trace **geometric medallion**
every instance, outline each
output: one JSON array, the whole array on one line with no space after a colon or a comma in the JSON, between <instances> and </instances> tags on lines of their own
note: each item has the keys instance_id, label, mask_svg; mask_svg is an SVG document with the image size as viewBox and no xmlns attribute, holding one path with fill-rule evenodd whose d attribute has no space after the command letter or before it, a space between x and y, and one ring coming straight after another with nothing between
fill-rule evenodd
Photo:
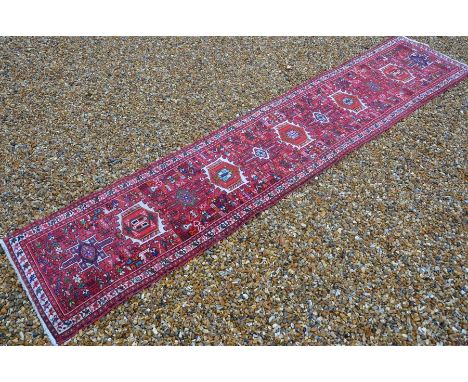
<instances>
[{"instance_id":1,"label":"geometric medallion","mask_svg":"<svg viewBox=\"0 0 468 382\"><path fill-rule=\"evenodd\" d=\"M313 141L303 127L294 124L290 122L284 122L274 127L275 130L282 141L298 148L301 148L307 145Z\"/></svg>"},{"instance_id":2,"label":"geometric medallion","mask_svg":"<svg viewBox=\"0 0 468 382\"><path fill-rule=\"evenodd\" d=\"M381 72L387 77L394 80L400 81L405 83L410 81L415 78L407 69L398 66L390 63L380 69Z\"/></svg>"},{"instance_id":3,"label":"geometric medallion","mask_svg":"<svg viewBox=\"0 0 468 382\"><path fill-rule=\"evenodd\" d=\"M324 123L328 123L329 122L329 118L325 115L319 112L314 112L313 115L316 120L322 124Z\"/></svg>"},{"instance_id":4,"label":"geometric medallion","mask_svg":"<svg viewBox=\"0 0 468 382\"><path fill-rule=\"evenodd\" d=\"M98 267L99 263L108 257L103 248L112 242L114 238L107 238L99 242L96 240L95 236L90 237L90 238L80 242L68 250L72 255L71 257L62 263L60 269L65 269L75 264L78 264L82 272L83 271L91 267Z\"/></svg>"},{"instance_id":5,"label":"geometric medallion","mask_svg":"<svg viewBox=\"0 0 468 382\"><path fill-rule=\"evenodd\" d=\"M141 201L121 213L117 215L118 221L118 227L123 235L131 239L134 243L142 244L160 235L165 232L159 213L156 212L142 201Z\"/></svg>"},{"instance_id":6,"label":"geometric medallion","mask_svg":"<svg viewBox=\"0 0 468 382\"><path fill-rule=\"evenodd\" d=\"M268 151L262 148L254 147L252 151L255 156L256 157L262 159L269 159L269 155Z\"/></svg>"},{"instance_id":7,"label":"geometric medallion","mask_svg":"<svg viewBox=\"0 0 468 382\"><path fill-rule=\"evenodd\" d=\"M247 180L238 166L228 160L223 158L220 158L203 168L212 184L221 189L229 193L247 183Z\"/></svg>"},{"instance_id":8,"label":"geometric medallion","mask_svg":"<svg viewBox=\"0 0 468 382\"><path fill-rule=\"evenodd\" d=\"M366 109L366 107L362 101L356 96L340 91L338 91L331 95L330 96L335 103L339 106L343 108L351 111L355 113L358 113Z\"/></svg>"}]
</instances>

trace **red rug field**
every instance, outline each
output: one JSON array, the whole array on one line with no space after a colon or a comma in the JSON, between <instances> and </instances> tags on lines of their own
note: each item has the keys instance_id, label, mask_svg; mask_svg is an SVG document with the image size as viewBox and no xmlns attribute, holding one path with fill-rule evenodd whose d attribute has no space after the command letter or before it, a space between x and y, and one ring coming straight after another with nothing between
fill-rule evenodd
<instances>
[{"instance_id":1,"label":"red rug field","mask_svg":"<svg viewBox=\"0 0 468 382\"><path fill-rule=\"evenodd\" d=\"M377 136L440 93L467 77L468 67L421 44L404 37L390 39L360 56L307 82L236 120L228 123L205 138L168 156L125 178L9 235L2 244L52 342L60 345L107 313L114 307L230 234L247 221L363 144Z\"/></svg>"}]
</instances>

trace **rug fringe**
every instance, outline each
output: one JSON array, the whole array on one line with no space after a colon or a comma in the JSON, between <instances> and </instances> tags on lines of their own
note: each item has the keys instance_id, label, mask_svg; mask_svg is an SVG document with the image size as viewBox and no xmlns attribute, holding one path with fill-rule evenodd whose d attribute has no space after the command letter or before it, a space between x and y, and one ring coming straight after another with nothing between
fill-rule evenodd
<instances>
[{"instance_id":1,"label":"rug fringe","mask_svg":"<svg viewBox=\"0 0 468 382\"><path fill-rule=\"evenodd\" d=\"M14 262L8 249L6 244L3 239L0 239L0 244L4 251L20 282L29 299L32 306L43 328L52 345L57 346L57 342L55 338L49 330L38 311L25 284L24 283L22 278Z\"/></svg>"}]
</instances>

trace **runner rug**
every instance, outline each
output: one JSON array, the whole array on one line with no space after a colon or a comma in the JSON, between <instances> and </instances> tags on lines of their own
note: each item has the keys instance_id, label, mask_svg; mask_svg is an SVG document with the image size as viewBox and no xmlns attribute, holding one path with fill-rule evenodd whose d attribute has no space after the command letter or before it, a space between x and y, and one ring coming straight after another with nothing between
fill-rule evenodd
<instances>
[{"instance_id":1,"label":"runner rug","mask_svg":"<svg viewBox=\"0 0 468 382\"><path fill-rule=\"evenodd\" d=\"M366 142L377 136L440 93L467 77L468 67L422 44L403 37L390 39L371 50L339 67L310 80L267 104L228 124L201 140L172 154L125 178L9 235L2 244L52 342L61 344L107 313L114 307L230 234L247 221Z\"/></svg>"}]
</instances>

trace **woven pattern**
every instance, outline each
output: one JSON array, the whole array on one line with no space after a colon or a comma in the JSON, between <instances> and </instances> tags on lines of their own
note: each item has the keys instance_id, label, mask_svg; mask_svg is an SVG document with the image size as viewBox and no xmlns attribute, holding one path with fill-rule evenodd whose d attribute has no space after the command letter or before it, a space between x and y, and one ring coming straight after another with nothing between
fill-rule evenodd
<instances>
[{"instance_id":1,"label":"woven pattern","mask_svg":"<svg viewBox=\"0 0 468 382\"><path fill-rule=\"evenodd\" d=\"M247 220L367 141L384 131L430 99L464 78L467 73L467 67L436 52L424 45L402 38L390 40L344 65L309 81L236 121L229 123L206 138L126 178L10 235L3 243L34 306L53 342L63 343L81 329L108 312L114 306L228 235Z\"/></svg>"}]
</instances>

